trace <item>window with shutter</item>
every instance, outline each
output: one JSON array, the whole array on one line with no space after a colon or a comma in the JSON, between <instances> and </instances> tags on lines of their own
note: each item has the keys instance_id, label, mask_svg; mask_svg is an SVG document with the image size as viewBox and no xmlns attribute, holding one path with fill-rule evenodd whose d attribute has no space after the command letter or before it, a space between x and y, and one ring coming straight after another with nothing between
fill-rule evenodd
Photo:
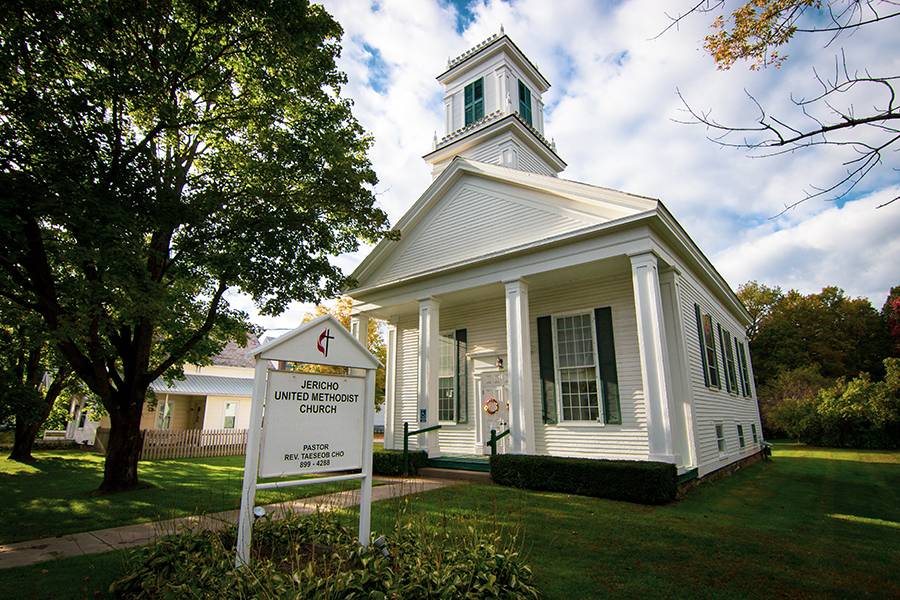
<instances>
[{"instance_id":1,"label":"window with shutter","mask_svg":"<svg viewBox=\"0 0 900 600\"><path fill-rule=\"evenodd\" d=\"M538 350L539 368L541 387L542 419L545 424L557 424L556 384L553 343L552 323L550 315L537 318Z\"/></svg>"},{"instance_id":2,"label":"window with shutter","mask_svg":"<svg viewBox=\"0 0 900 600\"><path fill-rule=\"evenodd\" d=\"M456 363L455 367L456 381L456 396L457 402L456 423L468 423L468 375L467 368L468 364L467 357L467 329L461 329L455 331L456 355Z\"/></svg>"},{"instance_id":3,"label":"window with shutter","mask_svg":"<svg viewBox=\"0 0 900 600\"><path fill-rule=\"evenodd\" d=\"M744 396L748 397L752 395L749 375L749 371L746 351L743 343L739 343L738 348L741 364L740 366L744 392Z\"/></svg>"},{"instance_id":4,"label":"window with shutter","mask_svg":"<svg viewBox=\"0 0 900 600\"><path fill-rule=\"evenodd\" d=\"M707 372L707 385L712 387L721 388L721 383L719 375L715 337L713 329L713 322L710 314L703 314L702 319L703 349L704 349L706 360L705 360Z\"/></svg>"},{"instance_id":5,"label":"window with shutter","mask_svg":"<svg viewBox=\"0 0 900 600\"><path fill-rule=\"evenodd\" d=\"M469 125L483 118L484 114L484 90L483 79L479 79L464 87L464 111L465 125Z\"/></svg>"},{"instance_id":6,"label":"window with shutter","mask_svg":"<svg viewBox=\"0 0 900 600\"><path fill-rule=\"evenodd\" d=\"M594 335L594 325L591 313L553 317L553 322L555 337L555 360L562 421L596 421L600 420L599 383Z\"/></svg>"},{"instance_id":7,"label":"window with shutter","mask_svg":"<svg viewBox=\"0 0 900 600\"><path fill-rule=\"evenodd\" d=\"M595 309L594 314L596 328L598 359L600 375L602 386L601 390L603 398L603 416L605 424L621 424L622 420L617 377L617 371L613 331L612 312L610 307Z\"/></svg>"},{"instance_id":8,"label":"window with shutter","mask_svg":"<svg viewBox=\"0 0 900 600\"><path fill-rule=\"evenodd\" d=\"M438 380L438 419L442 422L455 422L456 418L456 344L453 334L440 336L440 356Z\"/></svg>"},{"instance_id":9,"label":"window with shutter","mask_svg":"<svg viewBox=\"0 0 900 600\"><path fill-rule=\"evenodd\" d=\"M726 374L728 381L728 391L735 394L738 394L737 377L737 371L735 363L735 355L732 337L729 331L719 329L724 338L722 346L725 357Z\"/></svg>"},{"instance_id":10,"label":"window with shutter","mask_svg":"<svg viewBox=\"0 0 900 600\"><path fill-rule=\"evenodd\" d=\"M518 82L519 104L519 114L528 125L532 125L531 91L520 79Z\"/></svg>"}]
</instances>

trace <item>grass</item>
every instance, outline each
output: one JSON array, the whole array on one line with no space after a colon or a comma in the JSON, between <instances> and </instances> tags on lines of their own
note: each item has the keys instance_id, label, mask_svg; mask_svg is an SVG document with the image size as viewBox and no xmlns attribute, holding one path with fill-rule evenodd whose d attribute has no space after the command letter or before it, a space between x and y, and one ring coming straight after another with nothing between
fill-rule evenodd
<instances>
[{"instance_id":1,"label":"grass","mask_svg":"<svg viewBox=\"0 0 900 600\"><path fill-rule=\"evenodd\" d=\"M16 515L15 519L0 519L0 542L21 541L98 529L239 508L244 458L240 456L148 461L141 461L139 469L140 477L150 487L122 493L100 496L93 494L102 480L103 456L75 451L39 451L34 453L37 462L28 465L0 458L0 500L7 515ZM264 504L327 493L358 486L356 481L257 491L257 503Z\"/></svg>"},{"instance_id":2,"label":"grass","mask_svg":"<svg viewBox=\"0 0 900 600\"><path fill-rule=\"evenodd\" d=\"M821 597L900 597L900 453L819 449L795 445L777 445L773 462L751 466L728 478L694 489L685 500L664 507L647 507L620 502L483 485L460 486L417 495L408 500L407 509L452 525L457 515L486 527L503 526L519 532L523 550L546 597L569 600L607 596L625 598L694 597L698 598ZM19 597L89 597L94 590L102 590L122 572L122 553L108 554L67 559L20 569L0 570L0 589L20 591ZM395 520L398 500L373 507L374 529L388 532Z\"/></svg>"}]
</instances>

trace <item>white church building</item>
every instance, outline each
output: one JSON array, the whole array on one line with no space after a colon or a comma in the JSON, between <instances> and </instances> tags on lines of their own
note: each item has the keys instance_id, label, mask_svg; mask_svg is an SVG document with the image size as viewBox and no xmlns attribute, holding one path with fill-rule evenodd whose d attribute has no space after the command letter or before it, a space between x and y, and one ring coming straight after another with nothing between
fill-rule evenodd
<instances>
[{"instance_id":1,"label":"white church building","mask_svg":"<svg viewBox=\"0 0 900 600\"><path fill-rule=\"evenodd\" d=\"M404 422L411 431L440 424L440 429L410 438L410 447L426 449L430 457L489 455L490 430L511 432L503 441L501 452L611 459L652 460L677 464L680 472L703 475L761 451L761 426L745 329L750 316L727 283L661 201L559 177L566 165L544 132L542 96L551 85L513 41L501 31L450 62L437 79L444 88L445 134L424 157L435 179L397 224L400 240L383 240L354 272L352 329L365 335L369 317L388 322L385 447L402 448Z\"/></svg>"}]
</instances>

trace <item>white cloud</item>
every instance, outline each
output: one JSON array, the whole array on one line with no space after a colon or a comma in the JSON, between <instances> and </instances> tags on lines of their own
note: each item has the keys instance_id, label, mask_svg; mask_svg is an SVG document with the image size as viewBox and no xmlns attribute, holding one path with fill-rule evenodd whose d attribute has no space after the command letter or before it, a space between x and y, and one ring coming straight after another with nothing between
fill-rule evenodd
<instances>
[{"instance_id":1,"label":"white cloud","mask_svg":"<svg viewBox=\"0 0 900 600\"><path fill-rule=\"evenodd\" d=\"M355 101L354 113L376 141L370 156L379 176L378 203L395 223L432 181L422 156L430 150L433 133L443 134L441 90L435 79L449 57L457 55L503 27L554 85L546 97L546 131L570 166L562 176L661 198L734 285L752 278L811 291L836 283L854 295L871 295L877 303L899 274L886 248L896 249L896 221L900 206L874 211L872 198L851 203L841 210L824 201L810 201L774 221L768 218L802 196L806 187L833 182L843 174L842 161L853 156L845 150L825 148L775 159L749 159L740 151L722 149L706 139L704 129L673 122L681 115L677 87L697 109L711 109L723 121L745 123L753 117L745 89L778 114L797 115L789 94L809 96L816 91L812 66L824 74L833 72L834 48L822 50L822 40L798 37L790 45L790 57L782 69L753 73L741 64L728 71L718 71L701 45L713 15L698 15L683 22L679 30L651 40L678 7L653 0L629 0L619 3L566 0L485 1L472 3L473 19L461 34L456 31L455 11L448 3L396 0L369 3L328 0L324 3L345 29L341 67L350 77L344 93ZM877 72L900 72L900 40L889 26L870 29L847 44L850 67L868 66ZM865 191L873 192L900 184L898 152L891 154ZM255 320L269 326L294 326L307 308L298 306L278 318ZM883 101L878 92L862 91L863 95L841 99L861 108ZM349 273L369 249L337 259ZM374 65L367 45L379 52L383 65ZM384 89L369 85L374 74ZM841 240L854 250L840 250Z\"/></svg>"},{"instance_id":2,"label":"white cloud","mask_svg":"<svg viewBox=\"0 0 900 600\"><path fill-rule=\"evenodd\" d=\"M789 227L776 230L768 223L748 231L741 242L726 249L713 259L724 276L733 284L753 279L806 293L819 292L824 285L837 285L852 295L868 296L879 309L891 286L900 284L900 235L900 211L893 207L875 208L900 194L900 187L885 189L840 207L834 206Z\"/></svg>"}]
</instances>

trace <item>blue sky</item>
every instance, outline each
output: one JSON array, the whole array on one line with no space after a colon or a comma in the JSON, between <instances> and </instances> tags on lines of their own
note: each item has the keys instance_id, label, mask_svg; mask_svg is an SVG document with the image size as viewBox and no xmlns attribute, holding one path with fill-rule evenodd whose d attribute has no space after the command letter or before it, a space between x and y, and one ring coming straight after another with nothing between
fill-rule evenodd
<instances>
[{"instance_id":1,"label":"blue sky","mask_svg":"<svg viewBox=\"0 0 900 600\"><path fill-rule=\"evenodd\" d=\"M782 68L751 72L741 63L729 71L718 71L702 46L714 14L694 16L660 38L652 39L667 23L667 16L695 1L661 3L656 0L601 2L570 0L472 0L380 0L376 2L329 0L324 3L345 29L341 65L350 79L342 93L354 100L354 113L375 140L371 158L379 177L378 201L395 223L432 181L422 156L428 151L434 134L443 135L441 89L435 78L453 58L499 30L501 26L553 84L545 99L545 129L569 166L560 176L660 198L733 286L752 279L811 292L835 283L853 295L868 296L880 307L891 285L900 284L900 203L876 211L875 206L900 192L900 153L891 153L880 168L842 203L812 200L773 220L785 205L803 197L804 190L836 181L845 172L841 162L854 158L846 149L826 147L773 159L749 159L745 152L722 148L709 141L704 128L675 123L684 116L675 90L680 90L692 105L730 123L752 124L754 112L744 90L758 98L768 109L797 123L801 119L789 97L816 93L813 69L830 74L839 45L823 49L823 40L797 38L788 49L789 58ZM855 36L844 44L850 67L893 73L900 71L900 39L890 25ZM880 91L860 88L840 100L858 107L884 103ZM280 318L259 320L268 326L294 326L305 307L295 306ZM336 259L346 271L352 270L370 249Z\"/></svg>"}]
</instances>

